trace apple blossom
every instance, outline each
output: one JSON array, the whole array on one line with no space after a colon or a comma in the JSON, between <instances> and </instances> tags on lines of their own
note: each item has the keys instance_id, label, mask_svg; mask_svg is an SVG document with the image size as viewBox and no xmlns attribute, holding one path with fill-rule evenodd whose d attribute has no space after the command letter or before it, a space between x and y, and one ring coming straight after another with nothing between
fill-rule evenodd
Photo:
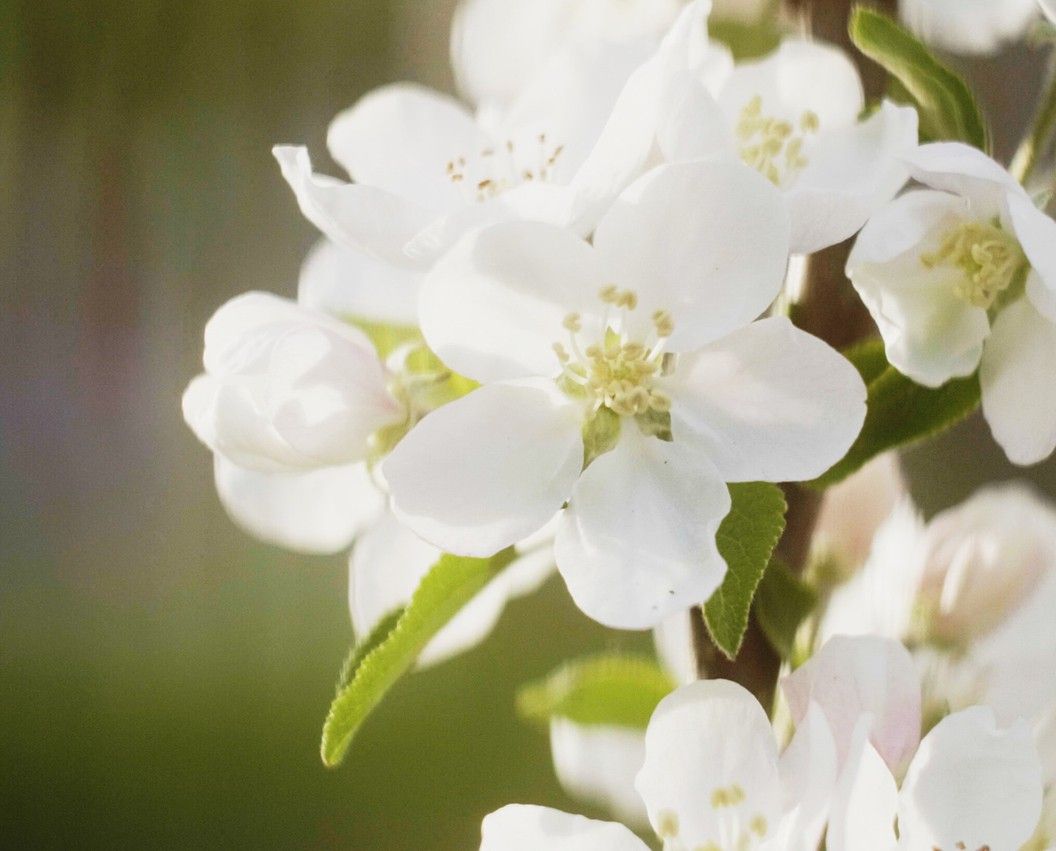
<instances>
[{"instance_id":1,"label":"apple blossom","mask_svg":"<svg viewBox=\"0 0 1056 851\"><path fill-rule=\"evenodd\" d=\"M1009 42L1023 38L1037 15L1037 3L1033 0L898 0L901 19L915 32L928 43L957 53L968 54L993 54Z\"/></svg>"},{"instance_id":2,"label":"apple blossom","mask_svg":"<svg viewBox=\"0 0 1056 851\"><path fill-rule=\"evenodd\" d=\"M725 481L810 479L839 459L856 436L864 416L864 387L856 370L832 349L778 317L752 322L775 297L781 285L788 247L788 219L774 186L743 165L701 163L660 167L632 186L599 224L592 245L557 227L525 222L499 224L467 236L427 277L420 300L421 327L429 345L448 366L485 386L429 415L401 442L383 464L398 516L422 537L452 553L486 556L541 528L568 501L555 537L556 562L578 606L600 622L625 628L652 627L667 615L708 598L727 570L715 544L715 532L730 505Z\"/></svg>"},{"instance_id":3,"label":"apple blossom","mask_svg":"<svg viewBox=\"0 0 1056 851\"><path fill-rule=\"evenodd\" d=\"M784 754L780 754L770 722L757 700L742 687L721 679L685 685L664 699L656 709L646 731L644 759L635 784L648 813L649 821L667 851L693 851L700 848L743 849L750 851L813 851L821 839L829 797L836 775L836 757L831 735L820 711L812 710ZM488 816L483 822L481 851L510 851L514 849L623 849L641 851L649 847L620 824L593 821L540 807L510 806Z\"/></svg>"},{"instance_id":4,"label":"apple blossom","mask_svg":"<svg viewBox=\"0 0 1056 851\"><path fill-rule=\"evenodd\" d=\"M885 100L871 117L860 120L865 104L861 81L854 63L837 47L800 38L788 38L773 53L758 60L738 63L717 94L735 154L778 186L785 195L792 214L792 251L809 254L852 237L878 208L895 196L905 183L909 173L900 158L917 146L917 112Z\"/></svg>"},{"instance_id":5,"label":"apple blossom","mask_svg":"<svg viewBox=\"0 0 1056 851\"><path fill-rule=\"evenodd\" d=\"M931 189L910 191L878 212L862 231L848 261L846 272L879 326L889 361L911 379L932 388L980 369L983 411L996 440L1015 464L1031 464L1046 458L1056 446L1056 386L1046 365L1056 354L1056 223L1035 207L1027 193L1000 165L974 149L956 142L925 145L907 159L914 177Z\"/></svg>"}]
</instances>

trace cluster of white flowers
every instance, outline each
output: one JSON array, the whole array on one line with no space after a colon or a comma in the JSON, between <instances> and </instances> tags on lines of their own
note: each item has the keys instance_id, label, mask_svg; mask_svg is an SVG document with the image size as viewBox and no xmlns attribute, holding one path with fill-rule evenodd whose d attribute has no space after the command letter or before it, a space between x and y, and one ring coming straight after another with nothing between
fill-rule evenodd
<instances>
[{"instance_id":1,"label":"cluster of white flowers","mask_svg":"<svg viewBox=\"0 0 1056 851\"><path fill-rule=\"evenodd\" d=\"M715 534L732 507L728 483L813 481L846 456L866 420L866 383L849 360L786 316L799 259L855 237L846 274L878 327L890 365L927 389L979 372L984 416L1012 462L1037 463L1056 450L1056 224L1000 164L963 143L918 144L918 110L889 101L867 104L855 64L839 48L791 35L767 56L742 62L709 36L710 0L464 0L455 18L451 55L464 101L408 83L370 92L331 123L327 147L352 182L315 173L305 148L279 145L273 152L302 212L324 235L303 265L297 302L253 292L224 304L205 328L204 370L183 395L184 418L214 455L216 487L231 516L254 536L297 551L331 554L351 547L349 595L354 628L360 638L407 601L442 553L482 559L514 547L517 557L432 639L418 662L434 663L483 639L509 599L531 592L556 568L580 610L618 629L660 628L687 653L687 610L708 600L728 574ZM553 722L557 771L568 788L611 805L631 822L644 813L666 851L817 848L824 834L829 849L1013 849L1031 840L1056 763L1041 768L1037 748L1056 752L1056 519L1022 490L989 492L924 526L886 460L828 494L813 549L854 577L836 589L805 643L818 651L783 682L796 733L785 751L758 700L729 681L689 682L660 703L645 734ZM902 4L906 22L948 46L984 51L1021 34L1038 13L1035 2L913 0ZM485 819L483 849L645 849L628 829L532 807L509 807ZM759 20L772 3L734 4L740 21ZM968 37L944 21L956 5Z\"/></svg>"}]
</instances>

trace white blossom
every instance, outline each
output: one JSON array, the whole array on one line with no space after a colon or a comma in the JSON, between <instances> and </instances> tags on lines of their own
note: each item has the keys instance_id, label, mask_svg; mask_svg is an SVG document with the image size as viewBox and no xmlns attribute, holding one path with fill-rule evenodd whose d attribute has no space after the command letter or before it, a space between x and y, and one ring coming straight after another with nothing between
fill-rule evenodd
<instances>
[{"instance_id":1,"label":"white blossom","mask_svg":"<svg viewBox=\"0 0 1056 851\"><path fill-rule=\"evenodd\" d=\"M1033 0L899 0L899 10L902 20L929 44L957 53L974 55L995 53L1007 43L1023 38L1037 15L1037 3Z\"/></svg>"},{"instance_id":2,"label":"white blossom","mask_svg":"<svg viewBox=\"0 0 1056 851\"><path fill-rule=\"evenodd\" d=\"M889 361L908 377L931 388L981 369L983 411L995 437L1013 463L1028 464L1043 460L1056 448L1056 382L1047 366L1056 356L1056 223L1036 208L1027 194L1001 166L973 148L955 142L925 145L908 159L914 178L931 188L910 191L878 212L861 233L848 262L847 273L880 328Z\"/></svg>"},{"instance_id":3,"label":"white blossom","mask_svg":"<svg viewBox=\"0 0 1056 851\"><path fill-rule=\"evenodd\" d=\"M856 371L829 347L778 317L751 323L777 295L787 258L788 219L774 187L742 165L700 163L659 168L631 187L597 227L592 246L559 228L529 223L504 223L469 235L428 275L420 301L422 329L432 349L453 369L485 386L426 417L383 463L398 515L422 537L451 552L486 556L539 529L567 502L556 536L556 562L579 607L602 623L631 629L653 626L666 615L707 599L726 573L713 536L730 505L725 481L802 480L819 475L847 451L864 418L864 387ZM584 430L594 459L584 471Z\"/></svg>"},{"instance_id":4,"label":"white blossom","mask_svg":"<svg viewBox=\"0 0 1056 851\"><path fill-rule=\"evenodd\" d=\"M643 762L635 784L648 813L649 823L667 851L692 851L699 848L756 851L812 851L820 840L837 767L835 748L823 716L815 707L782 755L769 720L756 699L741 687L729 681L711 680L684 686L660 702L646 730ZM566 849L576 851L624 849L638 851L648 847L620 824L592 821L540 807L510 806L488 816L483 822L481 851L510 851L514 849Z\"/></svg>"}]
</instances>

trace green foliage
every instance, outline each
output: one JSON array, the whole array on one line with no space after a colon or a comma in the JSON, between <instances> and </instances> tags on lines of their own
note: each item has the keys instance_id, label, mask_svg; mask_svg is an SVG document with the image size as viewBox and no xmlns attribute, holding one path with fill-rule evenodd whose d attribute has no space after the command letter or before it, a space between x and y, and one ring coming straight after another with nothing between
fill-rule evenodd
<instances>
[{"instance_id":1,"label":"green foliage","mask_svg":"<svg viewBox=\"0 0 1056 851\"><path fill-rule=\"evenodd\" d=\"M719 551L728 564L728 571L722 584L704 606L704 620L713 642L730 660L735 659L739 651L747 628L751 603L784 528L787 505L781 489L770 483L741 483L729 485L732 501L731 510L720 526L716 536Z\"/></svg>"},{"instance_id":2,"label":"green foliage","mask_svg":"<svg viewBox=\"0 0 1056 851\"><path fill-rule=\"evenodd\" d=\"M385 619L360 647L354 648L342 673L340 686L323 727L321 750L323 762L331 768L341 763L358 728L398 679L409 670L427 644L514 556L512 548L487 560L443 555L422 581L406 608Z\"/></svg>"},{"instance_id":3,"label":"green foliage","mask_svg":"<svg viewBox=\"0 0 1056 851\"><path fill-rule=\"evenodd\" d=\"M783 659L791 658L797 630L814 609L818 601L817 593L801 580L781 561L775 558L771 562L758 588L754 603L754 612L760 627L770 643Z\"/></svg>"},{"instance_id":4,"label":"green foliage","mask_svg":"<svg viewBox=\"0 0 1056 851\"><path fill-rule=\"evenodd\" d=\"M872 9L859 7L853 11L849 25L850 38L861 52L882 66L897 82L896 88L911 98L919 113L921 137L928 141L950 140L963 142L989 152L990 136L985 119L971 90L962 78L936 58L922 42L890 18Z\"/></svg>"},{"instance_id":5,"label":"green foliage","mask_svg":"<svg viewBox=\"0 0 1056 851\"><path fill-rule=\"evenodd\" d=\"M938 388L929 388L918 385L889 365L879 371L880 360L883 356L883 343L875 339L846 353L868 382L868 410L862 430L846 456L811 485L818 488L828 487L841 481L859 469L870 460L885 451L911 444L942 432L964 419L979 406L981 393L977 375L952 380Z\"/></svg>"},{"instance_id":6,"label":"green foliage","mask_svg":"<svg viewBox=\"0 0 1056 851\"><path fill-rule=\"evenodd\" d=\"M653 660L636 657L606 655L569 662L544 679L524 686L517 696L518 713L527 720L546 723L553 717L561 717L583 725L608 725L644 729L659 702L676 687L668 673Z\"/></svg>"}]
</instances>

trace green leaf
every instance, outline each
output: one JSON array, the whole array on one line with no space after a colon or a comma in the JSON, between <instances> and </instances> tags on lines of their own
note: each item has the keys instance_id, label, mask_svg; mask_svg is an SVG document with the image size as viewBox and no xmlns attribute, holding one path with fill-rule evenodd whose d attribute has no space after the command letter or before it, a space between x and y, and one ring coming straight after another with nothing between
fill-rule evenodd
<instances>
[{"instance_id":1,"label":"green leaf","mask_svg":"<svg viewBox=\"0 0 1056 851\"><path fill-rule=\"evenodd\" d=\"M920 118L921 136L930 141L948 140L964 142L988 152L990 140L988 127L972 91L961 77L937 59L922 42L889 17L867 7L857 7L852 13L849 25L850 38L859 50L886 70L915 102Z\"/></svg>"},{"instance_id":2,"label":"green leaf","mask_svg":"<svg viewBox=\"0 0 1056 851\"><path fill-rule=\"evenodd\" d=\"M746 631L753 597L784 529L787 505L781 488L769 483L742 483L729 485L732 502L731 510L720 526L716 536L719 551L729 567L722 584L704 606L704 619L713 642L731 660L737 657Z\"/></svg>"},{"instance_id":3,"label":"green leaf","mask_svg":"<svg viewBox=\"0 0 1056 851\"><path fill-rule=\"evenodd\" d=\"M783 562L775 558L771 562L757 591L754 604L755 615L761 629L773 647L783 659L788 659L792 654L796 634L800 626L817 605L818 599L816 592L792 573Z\"/></svg>"},{"instance_id":4,"label":"green leaf","mask_svg":"<svg viewBox=\"0 0 1056 851\"><path fill-rule=\"evenodd\" d=\"M424 578L406 608L385 619L360 647L353 649L342 675L347 681L338 691L323 727L321 750L323 763L332 768L342 761L358 728L398 679L411 668L430 639L501 570L513 559L513 549L508 549L489 559L477 559L443 555Z\"/></svg>"},{"instance_id":5,"label":"green leaf","mask_svg":"<svg viewBox=\"0 0 1056 851\"><path fill-rule=\"evenodd\" d=\"M401 607L381 619L366 638L354 645L346 658L339 675L336 690L338 695L350 684L363 661L372 651L386 639L396 626L405 609Z\"/></svg>"},{"instance_id":6,"label":"green leaf","mask_svg":"<svg viewBox=\"0 0 1056 851\"><path fill-rule=\"evenodd\" d=\"M938 388L929 388L918 385L889 365L868 383L868 410L862 430L846 456L810 486L824 488L842 481L876 456L886 451L911 444L942 432L964 419L979 406L981 393L977 375L952 380ZM876 358L882 355L883 347L881 341L872 341L848 353L860 359L855 363L862 372L876 370Z\"/></svg>"},{"instance_id":7,"label":"green leaf","mask_svg":"<svg viewBox=\"0 0 1056 851\"><path fill-rule=\"evenodd\" d=\"M654 661L646 658L606 655L569 662L543 680L527 685L520 690L517 699L518 713L527 720L546 723L553 717L561 717L583 725L607 725L644 729L659 702L675 688L675 683L667 672Z\"/></svg>"}]
</instances>

